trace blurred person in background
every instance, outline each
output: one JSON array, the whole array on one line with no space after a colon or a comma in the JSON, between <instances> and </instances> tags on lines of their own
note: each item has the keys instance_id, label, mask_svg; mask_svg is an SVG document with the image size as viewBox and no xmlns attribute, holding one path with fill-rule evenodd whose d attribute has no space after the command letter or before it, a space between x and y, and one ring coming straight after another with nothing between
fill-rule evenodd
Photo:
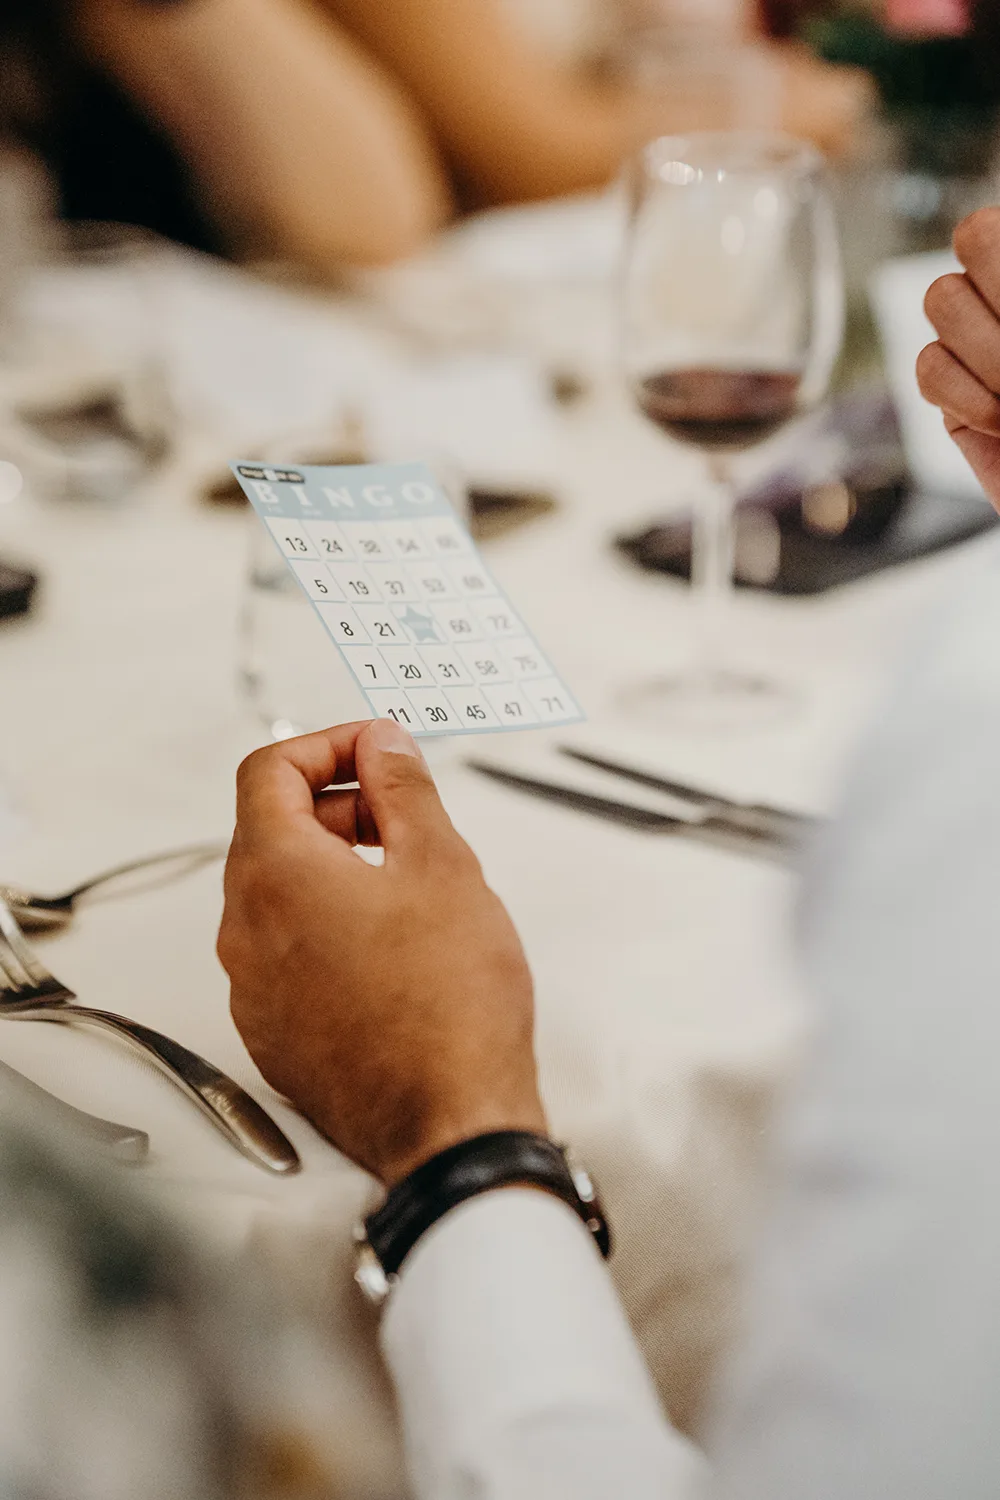
<instances>
[{"instance_id":1,"label":"blurred person in background","mask_svg":"<svg viewBox=\"0 0 1000 1500\"><path fill-rule=\"evenodd\" d=\"M33 69L30 126L59 179L66 216L133 221L188 243L232 253L281 257L327 278L345 265L388 262L415 251L460 208L512 203L599 187L612 179L624 155L639 139L685 125L662 101L569 67L544 54L498 0L119 0L11 0L0 26ZM832 149L844 146L864 109L865 91L856 74L790 55L781 65L784 127Z\"/></svg>"}]
</instances>

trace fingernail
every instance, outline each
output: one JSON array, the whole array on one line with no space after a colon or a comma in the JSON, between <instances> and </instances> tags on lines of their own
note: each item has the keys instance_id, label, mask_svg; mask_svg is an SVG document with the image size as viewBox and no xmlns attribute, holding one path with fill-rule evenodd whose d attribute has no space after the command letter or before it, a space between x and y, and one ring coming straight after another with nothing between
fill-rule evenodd
<instances>
[{"instance_id":1,"label":"fingernail","mask_svg":"<svg viewBox=\"0 0 1000 1500\"><path fill-rule=\"evenodd\" d=\"M370 731L371 739L379 750L419 758L419 751L415 741L409 733L393 720L389 718L380 718L373 720Z\"/></svg>"}]
</instances>

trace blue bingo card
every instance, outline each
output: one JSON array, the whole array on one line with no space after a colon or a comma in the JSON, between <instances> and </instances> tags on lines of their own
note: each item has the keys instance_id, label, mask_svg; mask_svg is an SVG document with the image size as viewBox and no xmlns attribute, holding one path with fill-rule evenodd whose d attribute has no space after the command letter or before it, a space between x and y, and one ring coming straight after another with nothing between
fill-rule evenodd
<instances>
[{"instance_id":1,"label":"blue bingo card","mask_svg":"<svg viewBox=\"0 0 1000 1500\"><path fill-rule=\"evenodd\" d=\"M391 717L417 735L487 733L575 722L583 717L575 701L479 557L475 545L429 470L422 464L277 467L237 461L232 470L349 667L375 717Z\"/></svg>"}]
</instances>

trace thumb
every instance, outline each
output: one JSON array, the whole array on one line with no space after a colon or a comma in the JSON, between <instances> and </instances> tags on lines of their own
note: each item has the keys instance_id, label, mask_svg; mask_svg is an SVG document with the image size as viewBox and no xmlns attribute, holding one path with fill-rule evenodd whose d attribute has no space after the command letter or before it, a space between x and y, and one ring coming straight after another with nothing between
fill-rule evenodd
<instances>
[{"instance_id":1,"label":"thumb","mask_svg":"<svg viewBox=\"0 0 1000 1500\"><path fill-rule=\"evenodd\" d=\"M455 835L427 765L413 737L392 719L380 718L372 721L359 735L354 754L361 792L373 817L388 858L398 854L405 858Z\"/></svg>"}]
</instances>

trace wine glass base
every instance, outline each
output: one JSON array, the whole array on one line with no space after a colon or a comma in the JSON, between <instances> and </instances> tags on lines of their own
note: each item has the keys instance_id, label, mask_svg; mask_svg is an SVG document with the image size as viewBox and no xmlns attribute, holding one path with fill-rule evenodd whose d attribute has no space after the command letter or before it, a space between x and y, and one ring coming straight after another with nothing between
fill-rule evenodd
<instances>
[{"instance_id":1,"label":"wine glass base","mask_svg":"<svg viewBox=\"0 0 1000 1500\"><path fill-rule=\"evenodd\" d=\"M619 696L620 705L630 718L650 727L713 735L736 731L773 728L796 717L801 708L801 697L795 690L762 676L733 669L718 669L710 671L690 671L630 685Z\"/></svg>"}]
</instances>

